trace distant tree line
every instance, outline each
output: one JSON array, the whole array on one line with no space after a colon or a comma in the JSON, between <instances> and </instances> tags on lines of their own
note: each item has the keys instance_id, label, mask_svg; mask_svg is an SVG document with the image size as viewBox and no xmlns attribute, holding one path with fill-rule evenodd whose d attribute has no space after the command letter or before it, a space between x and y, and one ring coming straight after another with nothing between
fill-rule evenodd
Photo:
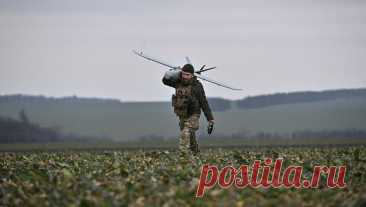
<instances>
[{"instance_id":1,"label":"distant tree line","mask_svg":"<svg viewBox=\"0 0 366 207\"><path fill-rule=\"evenodd\" d=\"M19 120L14 119L10 118L0 117L0 143L31 143L50 142L73 141L84 141L89 140L87 141L95 140L95 137L90 137L82 136L71 134L66 134L60 133L58 129L54 127L41 127L40 125L30 122L30 121L24 109L19 112Z\"/></svg>"},{"instance_id":2,"label":"distant tree line","mask_svg":"<svg viewBox=\"0 0 366 207\"><path fill-rule=\"evenodd\" d=\"M261 131L255 132L249 132L223 133L216 133L209 135L206 133L201 133L198 138L200 140L206 140L204 141L214 140L225 143L234 139L238 141L257 141L265 143L276 143L276 140L300 142L306 142L315 144L321 142L328 142L341 141L345 143L357 140L366 142L366 130L352 129L346 129L344 130L320 130L316 131L310 130L304 130L291 132L287 133L265 132ZM146 134L142 136L136 137L135 141L148 142L165 142L171 139L171 138L155 134Z\"/></svg>"},{"instance_id":3,"label":"distant tree line","mask_svg":"<svg viewBox=\"0 0 366 207\"><path fill-rule=\"evenodd\" d=\"M297 140L306 139L346 139L344 140L351 139L365 139L366 142L366 130L354 129L346 129L344 130L304 130L296 131L288 133L264 132L258 131L260 132L238 132L230 134L219 134L213 135L201 134L201 138L205 139L216 138L223 138L223 140L226 138L254 139L294 139L292 140L299 139Z\"/></svg>"},{"instance_id":4,"label":"distant tree line","mask_svg":"<svg viewBox=\"0 0 366 207\"><path fill-rule=\"evenodd\" d=\"M306 130L294 132L290 135L292 139L305 138L345 138L349 139L354 138L362 138L366 139L366 131L364 130L353 129L350 129L346 130L324 130L320 131Z\"/></svg>"},{"instance_id":5,"label":"distant tree line","mask_svg":"<svg viewBox=\"0 0 366 207\"><path fill-rule=\"evenodd\" d=\"M340 90L331 90L318 92L308 91L302 92L282 93L268 94L270 95L250 96L245 98L241 100L236 101L236 104L239 108L244 109L259 108L283 104L292 104L297 103L312 102L328 100L332 100L342 98L342 99L353 98L366 98L366 89L342 89Z\"/></svg>"},{"instance_id":6,"label":"distant tree line","mask_svg":"<svg viewBox=\"0 0 366 207\"><path fill-rule=\"evenodd\" d=\"M365 87L360 89L349 89L329 90L317 92L312 91L281 93L253 96L249 96L240 100L233 101L221 98L208 97L208 101L212 110L215 111L223 111L230 110L232 105L235 104L238 108L243 109L261 108L275 105L288 104L312 102L337 99L358 98L366 98L366 91ZM41 96L35 96L16 94L18 95L0 95L0 103L50 103L62 103L69 104L67 103L88 104L109 104L116 105L129 104L129 102L122 102L118 99L98 98L88 98L73 96L64 97L58 98Z\"/></svg>"},{"instance_id":7,"label":"distant tree line","mask_svg":"<svg viewBox=\"0 0 366 207\"><path fill-rule=\"evenodd\" d=\"M0 96L0 103L23 103L21 104L28 103L62 103L85 104L119 104L130 103L128 102L121 102L120 100L116 99L91 98L86 98L74 96L64 97L59 98L40 96L35 96L16 94L18 95L4 95ZM225 111L231 109L231 101L221 98L208 98L208 101L212 110L215 111Z\"/></svg>"},{"instance_id":8,"label":"distant tree line","mask_svg":"<svg viewBox=\"0 0 366 207\"><path fill-rule=\"evenodd\" d=\"M207 134L203 134L199 137L199 141L200 145L213 146L229 146L233 147L246 146L270 146L287 145L300 146L305 145L314 146L349 145L366 145L366 131L362 130L350 129L348 130L327 130L313 131L307 130L301 131L297 131L290 133L282 133L260 132L251 133L245 132L241 132L230 134L215 134L208 136Z\"/></svg>"},{"instance_id":9,"label":"distant tree line","mask_svg":"<svg viewBox=\"0 0 366 207\"><path fill-rule=\"evenodd\" d=\"M36 124L30 122L24 110L21 110L19 114L19 120L12 119L10 118L6 118L0 117L0 143L27 142L32 142L53 141L59 141L61 138L60 134L56 130L49 128L43 128Z\"/></svg>"}]
</instances>

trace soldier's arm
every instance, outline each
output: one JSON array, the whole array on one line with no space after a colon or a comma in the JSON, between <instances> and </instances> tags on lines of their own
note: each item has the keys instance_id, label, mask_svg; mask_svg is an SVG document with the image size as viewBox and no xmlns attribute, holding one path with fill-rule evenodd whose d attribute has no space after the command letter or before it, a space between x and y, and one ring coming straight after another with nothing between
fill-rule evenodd
<instances>
[{"instance_id":1,"label":"soldier's arm","mask_svg":"<svg viewBox=\"0 0 366 207\"><path fill-rule=\"evenodd\" d=\"M164 75L163 79L162 80L163 84L164 84L171 87L176 88L176 84L178 81L180 77L180 71L167 71Z\"/></svg>"},{"instance_id":2,"label":"soldier's arm","mask_svg":"<svg viewBox=\"0 0 366 207\"><path fill-rule=\"evenodd\" d=\"M198 89L197 93L199 102L203 112L204 112L205 118L206 116L207 121L210 121L214 119L212 112L209 105L205 94L204 89L201 83L198 83L198 85L197 89Z\"/></svg>"}]
</instances>

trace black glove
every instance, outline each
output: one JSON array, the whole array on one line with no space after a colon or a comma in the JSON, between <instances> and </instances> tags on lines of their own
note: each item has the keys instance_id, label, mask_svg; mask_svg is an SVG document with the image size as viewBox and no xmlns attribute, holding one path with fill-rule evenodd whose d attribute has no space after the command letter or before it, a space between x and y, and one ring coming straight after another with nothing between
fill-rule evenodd
<instances>
[{"instance_id":1,"label":"black glove","mask_svg":"<svg viewBox=\"0 0 366 207\"><path fill-rule=\"evenodd\" d=\"M209 135L213 132L214 126L214 122L210 121L209 122L207 127L207 131Z\"/></svg>"}]
</instances>

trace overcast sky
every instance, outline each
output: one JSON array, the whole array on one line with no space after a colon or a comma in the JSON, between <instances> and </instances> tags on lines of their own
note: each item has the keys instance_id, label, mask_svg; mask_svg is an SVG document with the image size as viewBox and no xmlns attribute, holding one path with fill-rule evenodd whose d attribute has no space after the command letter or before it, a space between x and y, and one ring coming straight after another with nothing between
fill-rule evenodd
<instances>
[{"instance_id":1,"label":"overcast sky","mask_svg":"<svg viewBox=\"0 0 366 207\"><path fill-rule=\"evenodd\" d=\"M175 65L185 64L185 56L189 56L197 69L203 64L219 67L214 71L210 71L205 74L209 77L245 89L241 91L232 91L203 81L207 96L237 99L250 95L295 91L366 87L366 1L344 0L325 0L237 1L207 0L203 1L135 0L104 1L88 0L0 0L0 94L10 94L17 93L60 97L73 95L91 97L104 97L117 98L123 101L150 101L169 100L173 90L163 85L161 80L166 68L157 64L147 61L133 54L131 49L138 49Z\"/></svg>"}]
</instances>

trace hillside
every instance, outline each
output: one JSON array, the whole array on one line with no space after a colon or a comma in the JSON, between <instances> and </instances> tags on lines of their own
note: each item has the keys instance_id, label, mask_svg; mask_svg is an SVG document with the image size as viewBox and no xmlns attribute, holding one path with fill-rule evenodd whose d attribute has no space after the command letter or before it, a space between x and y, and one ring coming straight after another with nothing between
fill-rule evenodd
<instances>
[{"instance_id":1,"label":"hillside","mask_svg":"<svg viewBox=\"0 0 366 207\"><path fill-rule=\"evenodd\" d=\"M179 131L177 119L173 113L170 102L122 102L117 100L81 99L76 97L62 99L42 97L37 99L31 96L0 96L0 116L13 118L17 118L20 110L24 109L30 120L44 127L55 127L66 133L104 137L110 137L116 140L127 140L149 136L170 138L178 136ZM361 95L354 96L348 95L365 89L341 90L343 95L314 101L300 101L278 104L277 102L260 107L241 108L236 101L224 101L230 105L225 110L213 111L216 121L215 136L225 135L229 136L237 134L250 134L262 132L284 134L305 130L317 131L326 130L346 130L351 129L366 130L366 97ZM204 136L206 124L202 113L199 133ZM271 98L266 98L266 103L271 103ZM304 92L304 96L310 94ZM287 96L291 96L290 92Z\"/></svg>"}]
</instances>

